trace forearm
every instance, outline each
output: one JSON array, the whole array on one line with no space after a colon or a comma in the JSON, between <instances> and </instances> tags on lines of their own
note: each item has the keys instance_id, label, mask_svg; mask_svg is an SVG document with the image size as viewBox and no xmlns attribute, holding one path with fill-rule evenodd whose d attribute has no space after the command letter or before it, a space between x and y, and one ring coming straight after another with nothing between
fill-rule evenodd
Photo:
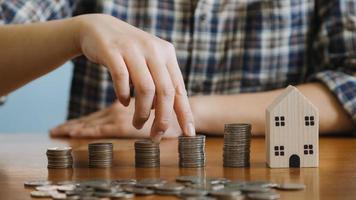
<instances>
[{"instance_id":1,"label":"forearm","mask_svg":"<svg viewBox=\"0 0 356 200\"><path fill-rule=\"evenodd\" d=\"M1 43L0 48L0 96L8 93L17 88L38 77L51 71L65 62L79 54L79 49L76 40L76 34L77 28L72 17L72 19L61 20L42 23L23 25L12 25L0 26L0 39Z\"/></svg>"},{"instance_id":2,"label":"forearm","mask_svg":"<svg viewBox=\"0 0 356 200\"><path fill-rule=\"evenodd\" d=\"M249 93L234 95L199 96L190 98L191 103L195 119L196 127L198 132L210 134L223 134L224 123L251 123L253 126L253 134L258 135L263 134L265 129L265 110L282 91L282 89L256 93ZM298 88L315 106L319 108L320 118L320 132L323 133L340 132L349 131L355 128L353 122L330 91L320 83L309 83L307 84L299 85Z\"/></svg>"}]
</instances>

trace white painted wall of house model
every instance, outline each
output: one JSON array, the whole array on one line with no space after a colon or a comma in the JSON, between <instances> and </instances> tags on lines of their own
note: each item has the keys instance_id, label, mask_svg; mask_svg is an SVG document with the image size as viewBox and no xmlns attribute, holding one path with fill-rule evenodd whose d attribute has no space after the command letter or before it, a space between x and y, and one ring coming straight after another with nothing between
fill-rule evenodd
<instances>
[{"instance_id":1,"label":"white painted wall of house model","mask_svg":"<svg viewBox=\"0 0 356 200\"><path fill-rule=\"evenodd\" d=\"M300 93L296 87L288 86L282 93L266 110L266 143L267 163L269 167L274 168L303 167L318 167L319 163L319 115L318 110L304 95Z\"/></svg>"}]
</instances>

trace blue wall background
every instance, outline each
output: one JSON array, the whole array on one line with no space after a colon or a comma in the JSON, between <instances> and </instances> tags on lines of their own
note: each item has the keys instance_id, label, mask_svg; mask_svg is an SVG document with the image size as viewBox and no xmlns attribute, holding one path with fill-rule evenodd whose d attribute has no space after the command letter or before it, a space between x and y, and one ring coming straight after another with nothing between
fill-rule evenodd
<instances>
[{"instance_id":1,"label":"blue wall background","mask_svg":"<svg viewBox=\"0 0 356 200\"><path fill-rule=\"evenodd\" d=\"M65 121L67 114L67 109L70 85L73 65L69 62L51 73L38 79L15 91L8 96L6 103L2 106L0 106L0 133L14 133L18 132L23 133L41 133L48 132L49 129Z\"/></svg>"}]
</instances>

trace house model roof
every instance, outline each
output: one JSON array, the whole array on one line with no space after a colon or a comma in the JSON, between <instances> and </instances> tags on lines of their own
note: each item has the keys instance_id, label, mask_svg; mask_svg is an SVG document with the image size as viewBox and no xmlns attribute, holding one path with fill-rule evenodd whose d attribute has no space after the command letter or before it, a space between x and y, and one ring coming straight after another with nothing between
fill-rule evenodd
<instances>
[{"instance_id":1,"label":"house model roof","mask_svg":"<svg viewBox=\"0 0 356 200\"><path fill-rule=\"evenodd\" d=\"M284 99L289 95L291 95L293 93L297 93L301 98L307 102L313 107L316 109L316 107L300 92L296 87L289 85L272 103L267 107L267 111L271 111Z\"/></svg>"}]
</instances>

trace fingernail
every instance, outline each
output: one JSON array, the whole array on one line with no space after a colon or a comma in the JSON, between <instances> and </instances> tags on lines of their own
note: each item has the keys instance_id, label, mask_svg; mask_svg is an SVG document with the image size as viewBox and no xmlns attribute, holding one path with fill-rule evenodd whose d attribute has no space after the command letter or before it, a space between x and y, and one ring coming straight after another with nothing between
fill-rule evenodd
<instances>
[{"instance_id":1,"label":"fingernail","mask_svg":"<svg viewBox=\"0 0 356 200\"><path fill-rule=\"evenodd\" d=\"M160 132L159 132L151 139L156 143L160 143L161 140L164 134L164 132L162 131Z\"/></svg>"},{"instance_id":2,"label":"fingernail","mask_svg":"<svg viewBox=\"0 0 356 200\"><path fill-rule=\"evenodd\" d=\"M194 125L191 123L190 122L187 126L187 133L185 133L189 136L195 136L196 134Z\"/></svg>"}]
</instances>

